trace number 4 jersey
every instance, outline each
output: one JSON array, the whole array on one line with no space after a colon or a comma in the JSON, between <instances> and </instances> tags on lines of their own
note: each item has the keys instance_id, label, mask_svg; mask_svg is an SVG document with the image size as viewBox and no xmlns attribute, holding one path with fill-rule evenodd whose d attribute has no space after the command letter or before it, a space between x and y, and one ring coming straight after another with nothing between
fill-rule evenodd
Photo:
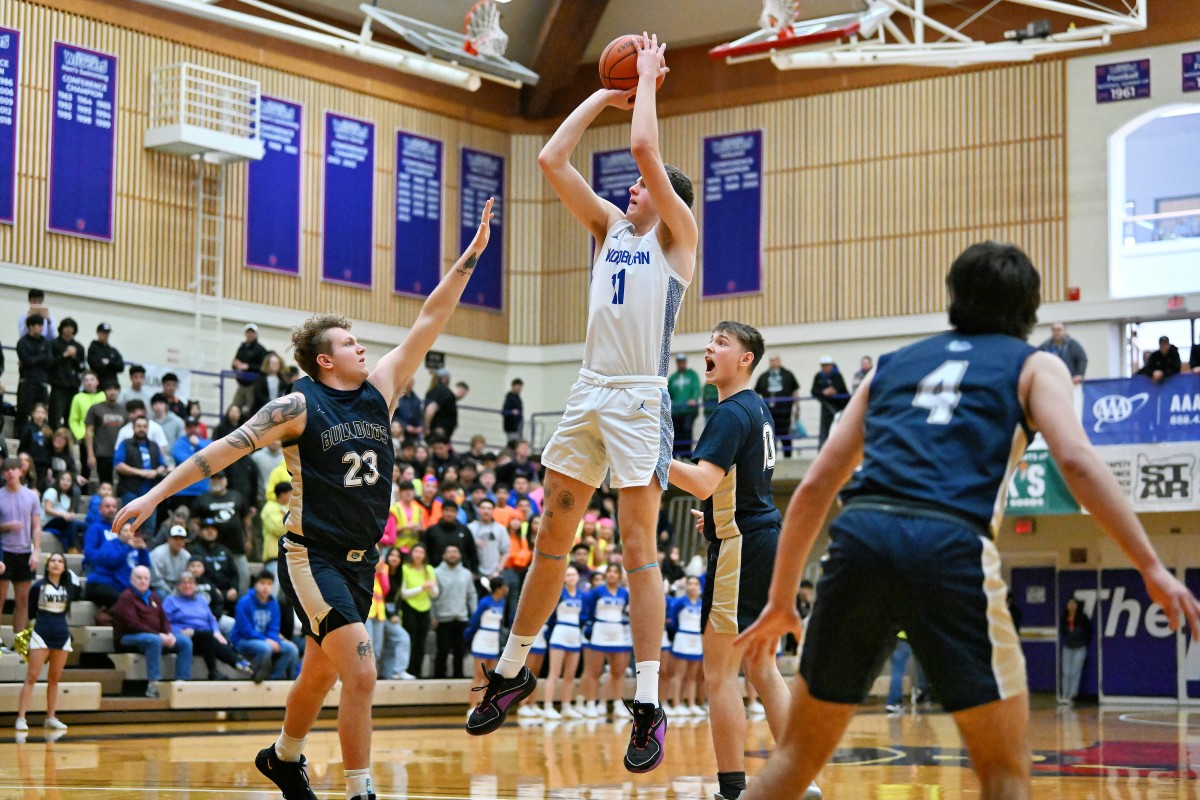
<instances>
[{"instance_id":1,"label":"number 4 jersey","mask_svg":"<svg viewBox=\"0 0 1200 800\"><path fill-rule=\"evenodd\" d=\"M284 442L284 456L294 489L285 524L289 532L302 538L306 546L335 551L365 551L364 560L375 560L375 546L382 535L389 508L394 455L389 430L389 408L382 394L367 380L356 390L337 390L303 376L291 389L305 396L307 420L304 432L295 440Z\"/></svg>"},{"instance_id":2,"label":"number 4 jersey","mask_svg":"<svg viewBox=\"0 0 1200 800\"><path fill-rule=\"evenodd\" d=\"M1007 479L1031 437L1018 396L1018 382L1023 366L1034 348L1021 340L1001 334L970 335L948 332L921 341L880 358L870 385L866 416L863 464L842 494L843 501L865 496L890 498L945 510L977 522L995 534L1003 510Z\"/></svg>"},{"instance_id":3,"label":"number 4 jersey","mask_svg":"<svg viewBox=\"0 0 1200 800\"><path fill-rule=\"evenodd\" d=\"M591 276L588 322L583 367L606 377L647 376L666 377L669 365L671 340L679 309L688 283L669 264L659 244L657 225L644 236L636 236L633 224L623 219L611 225L600 245Z\"/></svg>"}]
</instances>

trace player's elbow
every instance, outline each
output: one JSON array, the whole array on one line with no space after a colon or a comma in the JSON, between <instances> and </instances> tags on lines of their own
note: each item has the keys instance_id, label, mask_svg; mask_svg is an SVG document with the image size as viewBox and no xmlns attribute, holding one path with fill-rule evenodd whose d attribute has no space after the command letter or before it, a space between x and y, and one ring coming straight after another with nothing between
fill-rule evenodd
<instances>
[{"instance_id":1,"label":"player's elbow","mask_svg":"<svg viewBox=\"0 0 1200 800\"><path fill-rule=\"evenodd\" d=\"M552 174L569 162L569 154L564 153L552 143L547 143L539 153L538 160L539 167L548 175Z\"/></svg>"},{"instance_id":2,"label":"player's elbow","mask_svg":"<svg viewBox=\"0 0 1200 800\"><path fill-rule=\"evenodd\" d=\"M1084 482L1091 479L1091 473L1095 460L1094 453L1087 444L1073 444L1066 447L1059 448L1052 454L1057 465L1067 482Z\"/></svg>"},{"instance_id":3,"label":"player's elbow","mask_svg":"<svg viewBox=\"0 0 1200 800\"><path fill-rule=\"evenodd\" d=\"M658 157L658 142L654 137L650 136L634 134L631 138L631 152L640 167L648 160L654 159Z\"/></svg>"}]
</instances>

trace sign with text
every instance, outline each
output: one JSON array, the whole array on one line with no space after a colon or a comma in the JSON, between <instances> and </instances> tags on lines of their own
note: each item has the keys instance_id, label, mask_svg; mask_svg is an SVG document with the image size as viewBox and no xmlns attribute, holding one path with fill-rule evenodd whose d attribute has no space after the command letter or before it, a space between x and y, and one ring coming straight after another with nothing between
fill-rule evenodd
<instances>
[{"instance_id":1,"label":"sign with text","mask_svg":"<svg viewBox=\"0 0 1200 800\"><path fill-rule=\"evenodd\" d=\"M1103 609L1095 626L1101 632L1103 656L1102 685L1105 696L1170 697L1177 695L1177 670L1178 664L1176 634L1169 629L1167 616L1161 607L1151 601L1139 572L1132 569L1102 569L1099 603Z\"/></svg>"},{"instance_id":2,"label":"sign with text","mask_svg":"<svg viewBox=\"0 0 1200 800\"><path fill-rule=\"evenodd\" d=\"M592 188L598 196L612 203L624 213L628 206L630 197L629 189L640 178L640 170L630 150L597 151L592 154Z\"/></svg>"},{"instance_id":3,"label":"sign with text","mask_svg":"<svg viewBox=\"0 0 1200 800\"><path fill-rule=\"evenodd\" d=\"M1095 66L1096 103L1114 102L1140 98L1147 98L1151 96L1150 83L1150 59L1139 60Z\"/></svg>"},{"instance_id":4,"label":"sign with text","mask_svg":"<svg viewBox=\"0 0 1200 800\"><path fill-rule=\"evenodd\" d=\"M1182 92L1193 92L1200 91L1200 52L1182 53Z\"/></svg>"},{"instance_id":5,"label":"sign with text","mask_svg":"<svg viewBox=\"0 0 1200 800\"><path fill-rule=\"evenodd\" d=\"M394 292L426 297L439 282L442 272L442 220L443 142L399 130L397 139L395 202Z\"/></svg>"},{"instance_id":6,"label":"sign with text","mask_svg":"<svg viewBox=\"0 0 1200 800\"><path fill-rule=\"evenodd\" d=\"M56 232L107 241L112 241L113 230L117 72L117 57L55 41L53 48L53 93L50 160L48 184L48 228Z\"/></svg>"},{"instance_id":7,"label":"sign with text","mask_svg":"<svg viewBox=\"0 0 1200 800\"><path fill-rule=\"evenodd\" d=\"M462 147L461 152L460 177L460 250L465 250L476 234L484 207L489 197L495 198L490 242L488 248L480 258L462 299L463 304L495 310L503 309L504 204L503 199L505 184L505 160L502 156Z\"/></svg>"},{"instance_id":8,"label":"sign with text","mask_svg":"<svg viewBox=\"0 0 1200 800\"><path fill-rule=\"evenodd\" d=\"M20 50L20 31L0 27L0 222L12 224L15 218L15 191L19 80Z\"/></svg>"},{"instance_id":9,"label":"sign with text","mask_svg":"<svg viewBox=\"0 0 1200 800\"><path fill-rule=\"evenodd\" d=\"M1083 425L1094 445L1200 441L1200 374L1179 374L1157 384L1145 376L1134 376L1130 378L1088 381L1083 384Z\"/></svg>"},{"instance_id":10,"label":"sign with text","mask_svg":"<svg viewBox=\"0 0 1200 800\"><path fill-rule=\"evenodd\" d=\"M704 207L702 282L702 298L758 293L761 289L762 137L760 130L704 138Z\"/></svg>"},{"instance_id":11,"label":"sign with text","mask_svg":"<svg viewBox=\"0 0 1200 800\"><path fill-rule=\"evenodd\" d=\"M250 162L247 171L246 248L246 266L298 275L300 266L302 132L303 110L300 104L262 95L260 109L260 136L264 144L264 158Z\"/></svg>"},{"instance_id":12,"label":"sign with text","mask_svg":"<svg viewBox=\"0 0 1200 800\"><path fill-rule=\"evenodd\" d=\"M1079 512L1079 506L1073 498L1048 450L1038 450L1030 449L1025 452L1009 480L1006 508L1008 513L1027 515L1071 514Z\"/></svg>"},{"instance_id":13,"label":"sign with text","mask_svg":"<svg viewBox=\"0 0 1200 800\"><path fill-rule=\"evenodd\" d=\"M325 115L324 136L324 185L322 279L365 288L371 288L374 245L373 232L374 132L375 124L326 111Z\"/></svg>"}]
</instances>

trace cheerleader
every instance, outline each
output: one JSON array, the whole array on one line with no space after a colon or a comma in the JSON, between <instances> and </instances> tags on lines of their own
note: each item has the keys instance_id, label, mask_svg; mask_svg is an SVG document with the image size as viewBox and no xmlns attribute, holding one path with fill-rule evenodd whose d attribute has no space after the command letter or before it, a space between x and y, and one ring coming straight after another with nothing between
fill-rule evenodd
<instances>
[{"instance_id":1,"label":"cheerleader","mask_svg":"<svg viewBox=\"0 0 1200 800\"><path fill-rule=\"evenodd\" d=\"M505 615L508 586L503 580L497 579L490 586L490 594L481 599L471 617L464 635L470 646L471 656L476 659L475 674L476 686L487 687L487 674L494 669L501 652L500 634ZM488 580L482 579L486 586ZM475 703L470 703L472 710Z\"/></svg>"},{"instance_id":2,"label":"cheerleader","mask_svg":"<svg viewBox=\"0 0 1200 800\"><path fill-rule=\"evenodd\" d=\"M587 702L585 715L590 718L607 715L607 701L598 698L600 679L605 663L609 666L609 691L614 702L621 697L621 690L632 647L632 641L629 622L629 593L627 588L621 585L622 569L620 564L608 564L604 573L604 583L591 591L585 596L582 616L586 639L584 659L585 667L580 689ZM604 709L600 707L598 701L604 703Z\"/></svg>"},{"instance_id":3,"label":"cheerleader","mask_svg":"<svg viewBox=\"0 0 1200 800\"><path fill-rule=\"evenodd\" d=\"M32 585L29 597L29 611L33 627L29 645L27 674L20 694L15 729L20 732L29 731L25 717L36 682L43 666L49 661L46 701L45 727L57 731L67 730L67 726L56 717L58 686L68 655L72 650L67 618L72 598L77 595L78 588L73 575L67 570L64 555L52 553L46 563L43 578Z\"/></svg>"},{"instance_id":4,"label":"cheerleader","mask_svg":"<svg viewBox=\"0 0 1200 800\"><path fill-rule=\"evenodd\" d=\"M677 663L673 678L673 705L676 715L704 716L704 711L696 705L696 694L703 656L701 632L702 604L700 580L693 576L686 579L686 595L673 601L668 612L668 619L674 631L672 654ZM686 699L686 706L682 701Z\"/></svg>"},{"instance_id":5,"label":"cheerleader","mask_svg":"<svg viewBox=\"0 0 1200 800\"><path fill-rule=\"evenodd\" d=\"M585 595L579 588L579 574L575 566L567 566L559 602L550 621L551 632L549 641L550 653L549 668L544 691L544 717L549 720L557 720L563 717L578 719L585 715L571 704L575 676L582 648L580 621ZM560 678L562 682L561 693L562 712L555 710L553 704L556 685Z\"/></svg>"}]
</instances>

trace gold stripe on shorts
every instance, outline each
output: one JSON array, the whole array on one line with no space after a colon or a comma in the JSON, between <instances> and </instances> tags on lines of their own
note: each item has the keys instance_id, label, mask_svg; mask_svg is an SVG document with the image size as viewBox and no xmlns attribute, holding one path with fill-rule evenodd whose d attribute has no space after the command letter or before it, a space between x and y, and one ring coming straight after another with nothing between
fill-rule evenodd
<instances>
[{"instance_id":1,"label":"gold stripe on shorts","mask_svg":"<svg viewBox=\"0 0 1200 800\"><path fill-rule=\"evenodd\" d=\"M719 540L719 552L713 582L712 603L708 619L709 624L715 633L739 633L737 615L740 591L740 576L742 564L742 535Z\"/></svg>"},{"instance_id":2,"label":"gold stripe on shorts","mask_svg":"<svg viewBox=\"0 0 1200 800\"><path fill-rule=\"evenodd\" d=\"M309 559L308 548L286 538L282 543L285 550L289 577L296 592L302 612L308 619L310 629L314 635L318 635L320 623L332 609L323 596L313 576Z\"/></svg>"}]
</instances>

